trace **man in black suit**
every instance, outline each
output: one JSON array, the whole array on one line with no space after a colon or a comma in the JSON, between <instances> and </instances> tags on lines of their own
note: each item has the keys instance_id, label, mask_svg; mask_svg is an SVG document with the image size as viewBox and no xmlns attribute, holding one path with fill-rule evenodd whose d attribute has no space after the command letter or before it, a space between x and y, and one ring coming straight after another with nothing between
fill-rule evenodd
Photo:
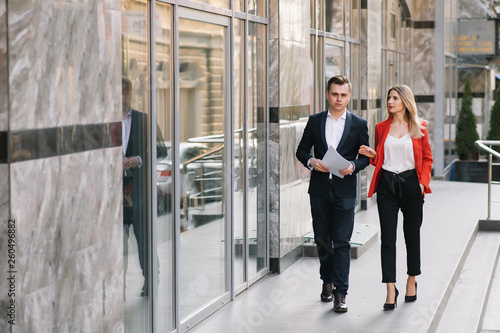
<instances>
[{"instance_id":1,"label":"man in black suit","mask_svg":"<svg viewBox=\"0 0 500 333\"><path fill-rule=\"evenodd\" d=\"M354 223L354 211L356 199L356 173L364 169L369 163L369 159L362 155L358 156L358 150L361 145L368 145L368 136L367 121L349 112L346 107L351 97L351 84L348 78L342 75L333 76L328 82L326 94L329 106L329 110L309 116L301 141L297 149L296 156L304 166L312 170L309 187L310 202L313 221L313 227L320 263L320 277L323 282L321 301L328 302L334 301L334 312L347 312L346 298L349 281L350 257L350 244ZM338 153L351 163L347 169L339 170L343 178L331 174L329 169L321 160L331 145ZM310 152L314 147L314 157Z\"/></svg>"},{"instance_id":2,"label":"man in black suit","mask_svg":"<svg viewBox=\"0 0 500 333\"><path fill-rule=\"evenodd\" d=\"M122 137L123 159L123 212L124 234L124 253L128 252L128 239L130 226L132 225L137 242L138 247L139 261L145 280L143 288L140 295L145 297L148 293L148 281L149 261L147 256L148 250L148 231L146 199L148 161L147 156L147 115L131 107L132 84L130 80L124 77L122 80ZM158 159L166 156L167 149L164 145L163 138L160 130L157 126L157 149L156 154ZM127 260L124 261L124 272L126 275L127 265Z\"/></svg>"}]
</instances>

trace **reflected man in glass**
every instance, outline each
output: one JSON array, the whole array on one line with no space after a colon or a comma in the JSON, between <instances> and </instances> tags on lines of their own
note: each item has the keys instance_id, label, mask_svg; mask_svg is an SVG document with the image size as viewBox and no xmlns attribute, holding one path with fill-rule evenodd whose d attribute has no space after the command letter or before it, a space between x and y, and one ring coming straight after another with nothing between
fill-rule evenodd
<instances>
[{"instance_id":1,"label":"reflected man in glass","mask_svg":"<svg viewBox=\"0 0 500 333\"><path fill-rule=\"evenodd\" d=\"M141 296L147 296L149 292L148 287L148 283L149 261L147 257L148 235L147 210L146 187L148 165L147 164L147 115L140 111L131 108L132 86L131 82L128 78L122 77L122 137L123 159L123 212L124 234L124 255L128 255L128 242L131 226L137 241L139 261L144 279L144 283L141 292ZM157 128L157 157L161 158L166 156L166 148L163 143L163 139L159 128ZM126 274L128 266L128 258L124 258L124 289L126 286Z\"/></svg>"}]
</instances>

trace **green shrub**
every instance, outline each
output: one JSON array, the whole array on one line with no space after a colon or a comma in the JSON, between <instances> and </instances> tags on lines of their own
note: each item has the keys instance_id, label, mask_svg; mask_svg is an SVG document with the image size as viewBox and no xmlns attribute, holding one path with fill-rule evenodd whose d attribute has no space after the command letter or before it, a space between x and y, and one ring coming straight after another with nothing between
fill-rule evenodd
<instances>
[{"instance_id":1,"label":"green shrub","mask_svg":"<svg viewBox=\"0 0 500 333\"><path fill-rule=\"evenodd\" d=\"M476 118L472 110L472 94L470 80L471 79L467 78L462 99L458 118L456 126L455 147L457 154L472 153L479 152L474 142L480 138L479 137L476 126Z\"/></svg>"},{"instance_id":2,"label":"green shrub","mask_svg":"<svg viewBox=\"0 0 500 333\"><path fill-rule=\"evenodd\" d=\"M500 140L500 89L498 89L496 93L496 98L490 114L490 124L488 133L487 138L487 140Z\"/></svg>"}]
</instances>

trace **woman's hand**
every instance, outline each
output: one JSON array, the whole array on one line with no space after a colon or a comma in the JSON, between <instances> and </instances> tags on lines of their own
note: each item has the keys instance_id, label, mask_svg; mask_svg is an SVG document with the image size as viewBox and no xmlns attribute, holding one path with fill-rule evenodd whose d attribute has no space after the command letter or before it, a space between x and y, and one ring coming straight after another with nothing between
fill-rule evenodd
<instances>
[{"instance_id":1,"label":"woman's hand","mask_svg":"<svg viewBox=\"0 0 500 333\"><path fill-rule=\"evenodd\" d=\"M371 148L367 146L363 145L359 148L358 153L358 154L367 156L367 157L371 158L375 158L376 156L376 151Z\"/></svg>"},{"instance_id":2,"label":"woman's hand","mask_svg":"<svg viewBox=\"0 0 500 333\"><path fill-rule=\"evenodd\" d=\"M424 194L425 186L423 184L419 184L421 189L421 193Z\"/></svg>"}]
</instances>

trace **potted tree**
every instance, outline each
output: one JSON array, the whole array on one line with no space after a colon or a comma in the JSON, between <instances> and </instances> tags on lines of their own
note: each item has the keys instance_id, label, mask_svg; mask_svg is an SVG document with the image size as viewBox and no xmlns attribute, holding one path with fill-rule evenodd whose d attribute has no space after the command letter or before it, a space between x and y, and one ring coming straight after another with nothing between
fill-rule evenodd
<instances>
[{"instance_id":1,"label":"potted tree","mask_svg":"<svg viewBox=\"0 0 500 333\"><path fill-rule=\"evenodd\" d=\"M478 150L475 145L475 141L480 139L476 127L476 118L472 110L472 100L473 98L471 88L470 79L467 78L465 85L460 107L459 114L456 126L455 147L456 152L459 156L459 160L478 160L479 156Z\"/></svg>"}]
</instances>

